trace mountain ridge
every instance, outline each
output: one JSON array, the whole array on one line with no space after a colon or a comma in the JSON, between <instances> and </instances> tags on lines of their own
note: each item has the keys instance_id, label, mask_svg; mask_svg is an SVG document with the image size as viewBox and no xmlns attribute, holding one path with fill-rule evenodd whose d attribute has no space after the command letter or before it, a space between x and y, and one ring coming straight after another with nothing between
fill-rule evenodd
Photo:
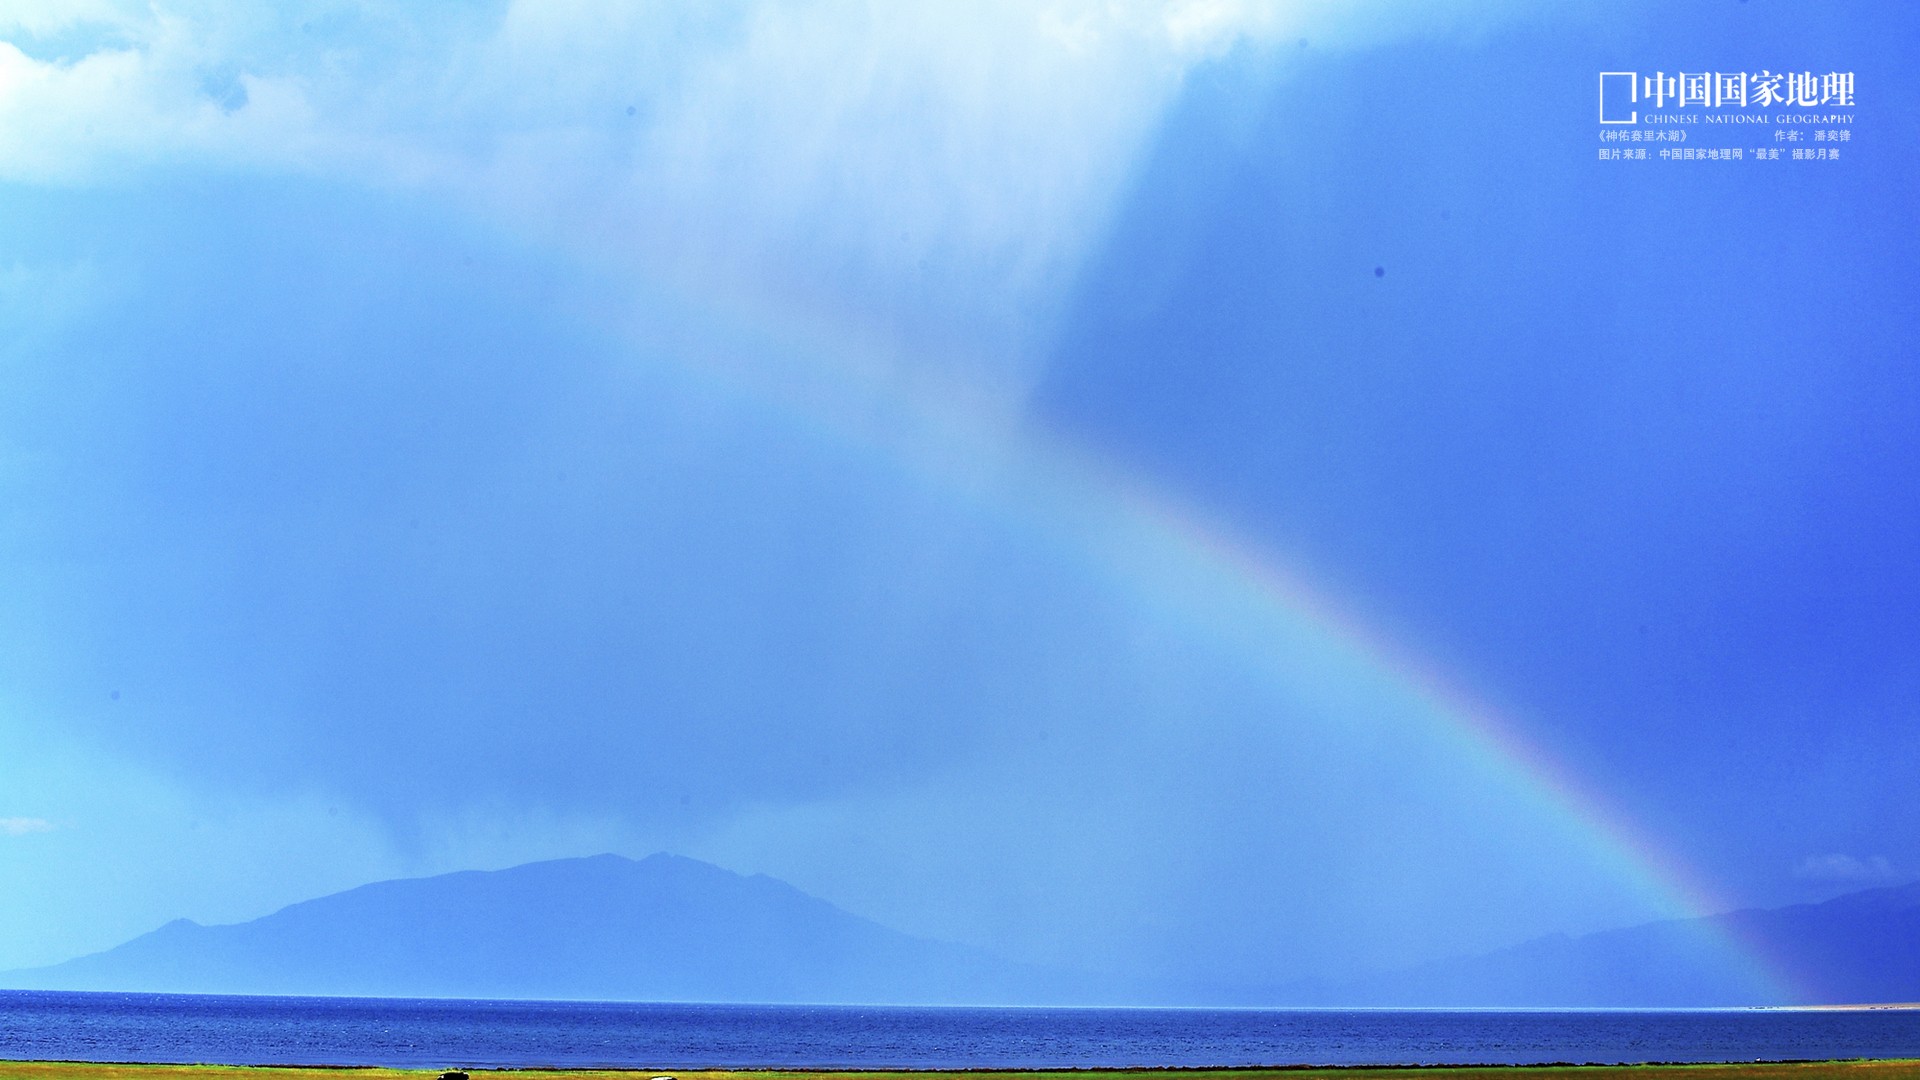
<instances>
[{"instance_id":1,"label":"mountain ridge","mask_svg":"<svg viewBox=\"0 0 1920 1080\"><path fill-rule=\"evenodd\" d=\"M615 855L549 860L509 868L375 882L292 904L248 922L209 926L181 918L108 950L47 967L0 973L0 979L18 988L405 997L483 997L792 1003L977 1003L1065 990L1062 974L1019 965L967 946L913 937L870 922L767 875L742 876L697 860L661 853L637 861Z\"/></svg>"},{"instance_id":2,"label":"mountain ridge","mask_svg":"<svg viewBox=\"0 0 1920 1080\"><path fill-rule=\"evenodd\" d=\"M1863 890L1820 902L1642 924L1581 935L1549 934L1497 950L1348 978L1231 986L1192 972L1130 978L1049 969L1007 961L979 948L905 935L764 874L742 875L697 860L658 852L640 860L609 854L376 882L294 903L249 922L209 925L178 918L116 947L47 967L0 972L0 985L11 988L332 996L684 1001L739 1003L947 1005L1117 1005L1317 1007L1703 1007L1874 1003L1920 1000L1920 882ZM1729 937L1766 964L1748 971L1727 963Z\"/></svg>"},{"instance_id":3,"label":"mountain ridge","mask_svg":"<svg viewBox=\"0 0 1920 1080\"><path fill-rule=\"evenodd\" d=\"M1409 968L1342 981L1320 980L1294 985L1288 993L1302 1004L1442 1007L1699 1008L1750 1006L1866 1004L1920 1000L1920 881L1856 891L1826 900L1771 908L1745 908L1704 917L1664 920L1577 935L1549 934L1480 954L1432 961ZM1728 940L1753 960L1754 970L1730 970L1723 960Z\"/></svg>"}]
</instances>

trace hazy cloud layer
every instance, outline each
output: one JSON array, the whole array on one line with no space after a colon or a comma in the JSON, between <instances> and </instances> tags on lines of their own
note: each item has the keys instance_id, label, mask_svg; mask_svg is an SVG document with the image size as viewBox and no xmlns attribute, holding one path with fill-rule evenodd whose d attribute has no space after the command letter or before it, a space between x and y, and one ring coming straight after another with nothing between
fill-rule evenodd
<instances>
[{"instance_id":1,"label":"hazy cloud layer","mask_svg":"<svg viewBox=\"0 0 1920 1080\"><path fill-rule=\"evenodd\" d=\"M1794 867L1794 876L1813 881L1858 886L1891 884L1903 880L1903 876L1885 855L1874 855L1863 858L1843 853L1831 853L1823 855L1809 855Z\"/></svg>"},{"instance_id":2,"label":"hazy cloud layer","mask_svg":"<svg viewBox=\"0 0 1920 1080\"><path fill-rule=\"evenodd\" d=\"M15 837L54 831L56 827L53 823L42 818L27 817L0 818L0 833Z\"/></svg>"}]
</instances>

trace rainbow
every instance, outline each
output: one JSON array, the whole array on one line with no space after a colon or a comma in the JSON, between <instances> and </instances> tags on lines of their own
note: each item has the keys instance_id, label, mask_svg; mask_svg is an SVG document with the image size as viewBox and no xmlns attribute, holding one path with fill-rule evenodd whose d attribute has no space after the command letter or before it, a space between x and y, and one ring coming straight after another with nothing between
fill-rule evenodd
<instances>
[{"instance_id":1,"label":"rainbow","mask_svg":"<svg viewBox=\"0 0 1920 1080\"><path fill-rule=\"evenodd\" d=\"M1352 678L1389 690L1397 703L1574 837L1664 918L1700 918L1729 910L1707 882L1595 789L1525 735L1519 726L1432 662L1372 627L1279 557L1079 445L1020 423L1017 402L885 363L886 342L853 338L846 329L760 299L717 304L715 295L656 289L647 308L702 312L694 326L679 326L666 350L631 340L649 359L682 370L700 387L742 397L817 437L884 464L907 482L968 503L980 514L1044 539L1064 557L1105 577L1116 590L1212 636L1248 663L1297 676L1298 665L1282 663L1273 642L1305 643ZM1738 1004L1785 1004L1813 1000L1759 942L1741 939L1716 923L1700 922L1700 934L1754 996Z\"/></svg>"},{"instance_id":2,"label":"rainbow","mask_svg":"<svg viewBox=\"0 0 1920 1080\"><path fill-rule=\"evenodd\" d=\"M1177 559L1213 579L1220 592L1239 595L1261 608L1268 619L1294 625L1370 679L1390 684L1430 722L1441 727L1458 750L1489 767L1538 807L1560 818L1669 919L1702 918L1731 908L1690 866L1641 828L1592 786L1530 739L1513 722L1435 664L1371 628L1271 553L1262 551L1161 492L1111 476L1104 485L1117 507L1157 557ZM1699 930L1761 1002L1772 1004L1813 1000L1768 952L1767 946L1714 923L1702 923ZM1258 644L1240 643L1258 660Z\"/></svg>"}]
</instances>

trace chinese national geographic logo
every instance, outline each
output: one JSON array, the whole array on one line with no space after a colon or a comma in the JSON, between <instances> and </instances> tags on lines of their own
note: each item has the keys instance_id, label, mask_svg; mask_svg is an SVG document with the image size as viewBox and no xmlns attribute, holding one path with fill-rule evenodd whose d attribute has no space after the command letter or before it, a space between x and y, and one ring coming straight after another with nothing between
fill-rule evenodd
<instances>
[{"instance_id":1,"label":"chinese national geographic logo","mask_svg":"<svg viewBox=\"0 0 1920 1080\"><path fill-rule=\"evenodd\" d=\"M1855 75L1852 71L1760 71L1637 72L1603 70L1598 77L1599 137L1598 159L1605 161L1837 161L1854 154Z\"/></svg>"},{"instance_id":2,"label":"chinese national geographic logo","mask_svg":"<svg viewBox=\"0 0 1920 1080\"><path fill-rule=\"evenodd\" d=\"M1639 124L1641 110L1702 111L1732 109L1850 108L1854 106L1854 72L1830 72L1819 74L1810 71L1774 73L1765 69L1757 72L1656 72L1648 76L1637 72L1599 72L1600 124Z\"/></svg>"}]
</instances>

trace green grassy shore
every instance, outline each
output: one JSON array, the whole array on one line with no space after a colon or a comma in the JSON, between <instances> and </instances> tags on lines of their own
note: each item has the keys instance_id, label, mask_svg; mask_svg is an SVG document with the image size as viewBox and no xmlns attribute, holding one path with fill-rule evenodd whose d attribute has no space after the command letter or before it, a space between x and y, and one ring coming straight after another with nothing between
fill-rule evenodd
<instances>
[{"instance_id":1,"label":"green grassy shore","mask_svg":"<svg viewBox=\"0 0 1920 1080\"><path fill-rule=\"evenodd\" d=\"M474 1070L474 1080L646 1080L657 1075L671 1075L677 1080L1014 1080L1407 1080L1409 1073L1441 1074L1441 1080L1592 1080L1629 1075L1646 1080L1920 1080L1920 1060L1851 1061L1696 1065L1323 1068L1010 1070L845 1071L833 1070L782 1071L580 1070ZM0 1061L0 1080L437 1080L440 1071L367 1068L112 1064Z\"/></svg>"}]
</instances>

